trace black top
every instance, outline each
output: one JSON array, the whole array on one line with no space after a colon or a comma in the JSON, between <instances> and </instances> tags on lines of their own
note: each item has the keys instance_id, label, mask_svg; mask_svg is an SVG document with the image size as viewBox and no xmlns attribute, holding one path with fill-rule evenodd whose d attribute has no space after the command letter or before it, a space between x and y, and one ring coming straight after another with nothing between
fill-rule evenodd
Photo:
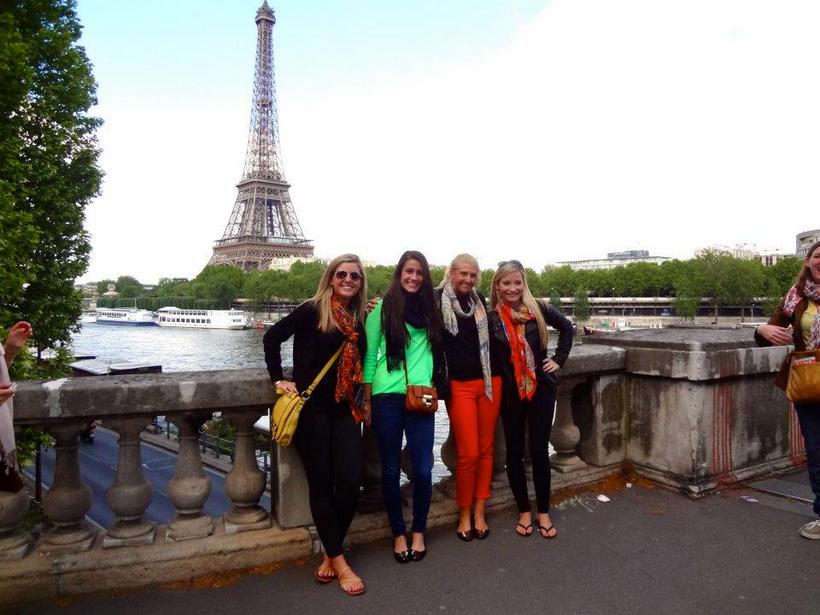
<instances>
[{"instance_id":1,"label":"black top","mask_svg":"<svg viewBox=\"0 0 820 615\"><path fill-rule=\"evenodd\" d=\"M339 329L329 333L325 333L318 329L318 313L312 301L307 301L267 330L263 340L266 363L272 382L284 379L280 350L282 343L293 336L293 380L300 392L305 390L341 345L345 338ZM317 403L324 406L334 402L334 397L338 368L338 359L317 386L305 407ZM359 335L357 342L362 358L366 350L366 339L363 324L358 322L357 328Z\"/></svg>"},{"instance_id":2,"label":"black top","mask_svg":"<svg viewBox=\"0 0 820 615\"><path fill-rule=\"evenodd\" d=\"M470 317L462 317L456 314L458 325L458 332L455 337L445 329L443 338L449 378L453 380L464 381L483 379L483 375L480 357L480 346L476 320L474 315ZM491 352L491 375L501 375L502 371ZM469 297L456 295L462 310L466 312L469 308ZM478 294L480 300L487 311L486 300L482 295ZM440 290L437 297L441 301Z\"/></svg>"},{"instance_id":3,"label":"black top","mask_svg":"<svg viewBox=\"0 0 820 615\"><path fill-rule=\"evenodd\" d=\"M572 323L561 312L551 305L541 301L537 301L547 324L557 330L559 334L558 344L554 354L549 357L546 349L541 349L537 323L534 319L527 322L525 326L525 337L534 355L538 383L548 386L554 390L557 388L558 378L556 374L548 374L543 370L542 363L547 358L552 358L559 366L564 366L571 349L574 332ZM510 356L510 347L504 327L498 312L494 310L489 314L490 322L490 333L492 350L498 361L504 378L504 397L507 398L509 391L516 391L514 372Z\"/></svg>"}]
</instances>

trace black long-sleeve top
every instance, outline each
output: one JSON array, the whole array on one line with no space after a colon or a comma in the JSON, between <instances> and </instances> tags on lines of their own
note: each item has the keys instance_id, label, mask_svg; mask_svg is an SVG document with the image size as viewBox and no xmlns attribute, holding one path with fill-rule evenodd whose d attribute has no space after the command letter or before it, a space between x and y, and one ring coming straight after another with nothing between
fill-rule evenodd
<instances>
[{"instance_id":1,"label":"black long-sleeve top","mask_svg":"<svg viewBox=\"0 0 820 615\"><path fill-rule=\"evenodd\" d=\"M458 381L465 381L482 379L483 375L480 357L480 347L477 324L474 316L468 317L461 317L456 314L458 325L458 333L454 337L444 328L443 340L449 378ZM490 361L492 375L502 375L502 370L491 350ZM456 296L463 311L469 308L468 297ZM483 296L478 294L480 300L487 311L489 320L489 311ZM441 299L441 291L437 291L439 302Z\"/></svg>"},{"instance_id":2,"label":"black long-sleeve top","mask_svg":"<svg viewBox=\"0 0 820 615\"><path fill-rule=\"evenodd\" d=\"M312 301L307 301L298 306L295 310L268 329L263 338L266 365L273 383L283 378L281 355L281 345L293 335L293 374L292 379L300 392L304 391L340 347L345 338L339 329L329 333L325 333L318 329L318 313ZM338 370L338 359L318 384L312 395L310 405L333 402ZM366 339L363 324L358 322L357 329L359 333L357 344L362 357L366 350Z\"/></svg>"},{"instance_id":3,"label":"black long-sleeve top","mask_svg":"<svg viewBox=\"0 0 820 615\"><path fill-rule=\"evenodd\" d=\"M553 355L548 358L548 351L541 348L537 324L534 319L529 321L525 324L525 337L534 355L538 383L548 386L555 391L558 381L557 375L545 373L542 366L544 359L551 358L560 366L564 365L570 353L574 332L572 324L558 309L542 301L537 301L547 324L557 330L559 335L557 346ZM514 371L510 354L510 345L501 318L497 311L489 312L491 344L492 351L502 370L504 382L505 398L508 391L516 390Z\"/></svg>"}]
</instances>

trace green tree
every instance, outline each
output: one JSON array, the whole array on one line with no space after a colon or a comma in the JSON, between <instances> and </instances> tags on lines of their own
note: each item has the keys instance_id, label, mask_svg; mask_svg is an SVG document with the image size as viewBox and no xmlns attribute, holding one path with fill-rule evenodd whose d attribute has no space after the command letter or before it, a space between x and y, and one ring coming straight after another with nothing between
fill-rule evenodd
<instances>
[{"instance_id":1,"label":"green tree","mask_svg":"<svg viewBox=\"0 0 820 615\"><path fill-rule=\"evenodd\" d=\"M550 304L557 308L555 309L561 310L561 298L556 289L552 288L549 294L549 300Z\"/></svg>"},{"instance_id":2,"label":"green tree","mask_svg":"<svg viewBox=\"0 0 820 615\"><path fill-rule=\"evenodd\" d=\"M134 298L144 296L145 290L142 284L135 278L131 276L120 276L115 283L120 298Z\"/></svg>"},{"instance_id":3,"label":"green tree","mask_svg":"<svg viewBox=\"0 0 820 615\"><path fill-rule=\"evenodd\" d=\"M579 288L575 293L574 300L575 298L574 313L576 321L581 322L587 321L591 314L591 309L587 291Z\"/></svg>"},{"instance_id":4,"label":"green tree","mask_svg":"<svg viewBox=\"0 0 820 615\"><path fill-rule=\"evenodd\" d=\"M112 279L106 279L101 281L97 282L96 286L98 294L102 295L108 291L108 286L113 283L116 287L116 281Z\"/></svg>"},{"instance_id":5,"label":"green tree","mask_svg":"<svg viewBox=\"0 0 820 615\"><path fill-rule=\"evenodd\" d=\"M227 309L239 295L245 280L245 273L239 268L228 265L221 265L217 266L206 266L191 283L192 296L196 299L209 300L214 301L219 308ZM181 308L190 306L177 305Z\"/></svg>"},{"instance_id":6,"label":"green tree","mask_svg":"<svg viewBox=\"0 0 820 615\"><path fill-rule=\"evenodd\" d=\"M86 270L90 246L83 224L85 207L98 193L102 174L97 164L99 153L95 134L101 120L87 115L95 100L96 85L84 49L78 45L81 31L73 0L20 0L0 3L0 123L0 220L4 231L0 279L4 301L0 318L4 323L23 317L32 322L35 343L40 350L58 341L67 341L81 311L81 296L73 287L74 280Z\"/></svg>"}]
</instances>

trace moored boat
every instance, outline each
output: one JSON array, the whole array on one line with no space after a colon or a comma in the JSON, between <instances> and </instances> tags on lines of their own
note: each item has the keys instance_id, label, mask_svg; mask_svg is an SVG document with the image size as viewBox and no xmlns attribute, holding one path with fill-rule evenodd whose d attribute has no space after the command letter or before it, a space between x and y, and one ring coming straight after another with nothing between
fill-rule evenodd
<instances>
[{"instance_id":1,"label":"moored boat","mask_svg":"<svg viewBox=\"0 0 820 615\"><path fill-rule=\"evenodd\" d=\"M212 310L182 309L171 306L161 308L157 312L157 325L164 327L172 327L218 329L243 329L249 326L248 319L242 310Z\"/></svg>"},{"instance_id":2,"label":"moored boat","mask_svg":"<svg viewBox=\"0 0 820 615\"><path fill-rule=\"evenodd\" d=\"M140 326L151 326L156 325L153 313L148 310L132 308L96 308L96 322L99 324L110 324Z\"/></svg>"}]
</instances>

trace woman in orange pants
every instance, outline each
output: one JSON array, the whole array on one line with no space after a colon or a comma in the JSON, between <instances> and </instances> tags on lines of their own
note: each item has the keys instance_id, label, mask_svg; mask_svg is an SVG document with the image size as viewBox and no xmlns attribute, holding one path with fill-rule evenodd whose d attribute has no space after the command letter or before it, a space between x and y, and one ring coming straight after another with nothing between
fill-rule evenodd
<instances>
[{"instance_id":1,"label":"woman in orange pants","mask_svg":"<svg viewBox=\"0 0 820 615\"><path fill-rule=\"evenodd\" d=\"M494 435L501 399L501 371L494 367L490 354L490 339L485 298L475 291L480 271L476 259L469 254L460 254L453 259L439 288L440 307L445 331L444 346L450 382L450 398L447 407L457 449L456 481L457 501L460 511L457 534L464 541L487 538L490 530L485 517L485 505L490 496L490 486L492 475Z\"/></svg>"}]
</instances>

